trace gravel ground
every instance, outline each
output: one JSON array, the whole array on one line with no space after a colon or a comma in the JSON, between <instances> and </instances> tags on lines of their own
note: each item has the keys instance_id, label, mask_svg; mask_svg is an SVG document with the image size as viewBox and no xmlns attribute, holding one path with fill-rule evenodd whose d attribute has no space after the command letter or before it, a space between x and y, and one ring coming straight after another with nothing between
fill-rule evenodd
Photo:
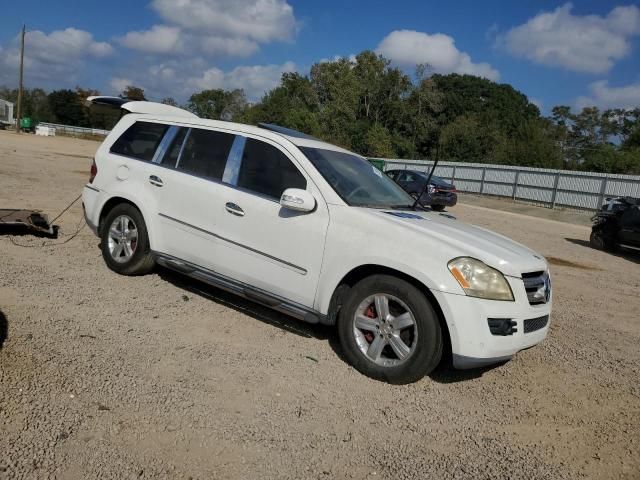
<instances>
[{"instance_id":1,"label":"gravel ground","mask_svg":"<svg viewBox=\"0 0 640 480\"><path fill-rule=\"evenodd\" d=\"M8 322L8 335L0 328L0 478L117 478L282 478L286 479L565 478L640 478L640 295L640 257L608 255L588 248L588 227L463 205L450 210L460 219L496 230L526 244L550 258L555 289L555 307L549 339L497 368L459 372L442 368L420 382L406 386L393 386L367 379L344 363L333 329L307 325L203 285L190 283L164 270L138 279L119 276L105 268L95 238L86 227L66 245L82 216L77 205L61 218L62 237L56 241L19 237L0 239L0 322ZM81 191L97 143L66 138L48 138L0 132L0 207L40 208L54 215Z\"/></svg>"}]
</instances>

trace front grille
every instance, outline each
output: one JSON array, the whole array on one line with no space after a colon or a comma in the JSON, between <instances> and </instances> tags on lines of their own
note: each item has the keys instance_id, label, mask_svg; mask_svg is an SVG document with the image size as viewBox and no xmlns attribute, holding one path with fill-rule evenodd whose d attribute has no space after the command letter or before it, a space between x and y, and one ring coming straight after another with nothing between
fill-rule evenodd
<instances>
[{"instance_id":1,"label":"front grille","mask_svg":"<svg viewBox=\"0 0 640 480\"><path fill-rule=\"evenodd\" d=\"M548 272L544 271L538 271L540 272L523 273L522 277L527 295L530 305L546 304L549 300L551 295L551 284Z\"/></svg>"},{"instance_id":2,"label":"front grille","mask_svg":"<svg viewBox=\"0 0 640 480\"><path fill-rule=\"evenodd\" d=\"M539 330L543 328L547 325L549 318L548 314L541 317L530 319L524 320L524 334Z\"/></svg>"}]
</instances>

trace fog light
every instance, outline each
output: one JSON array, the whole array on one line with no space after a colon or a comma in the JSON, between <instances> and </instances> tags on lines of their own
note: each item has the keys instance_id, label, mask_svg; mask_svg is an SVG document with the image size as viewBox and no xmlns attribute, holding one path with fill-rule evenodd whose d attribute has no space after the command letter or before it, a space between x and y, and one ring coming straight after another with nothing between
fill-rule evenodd
<instances>
[{"instance_id":1,"label":"fog light","mask_svg":"<svg viewBox=\"0 0 640 480\"><path fill-rule=\"evenodd\" d=\"M488 318L488 324L490 331L492 335L501 336L507 336L512 335L517 332L517 327L516 329L517 321L510 319Z\"/></svg>"}]
</instances>

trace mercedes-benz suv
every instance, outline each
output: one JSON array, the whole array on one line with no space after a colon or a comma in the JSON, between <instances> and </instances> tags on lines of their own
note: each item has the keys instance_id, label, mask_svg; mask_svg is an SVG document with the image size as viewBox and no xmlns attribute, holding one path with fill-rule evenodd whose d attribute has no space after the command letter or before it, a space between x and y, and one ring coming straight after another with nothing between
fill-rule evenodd
<instances>
[{"instance_id":1,"label":"mercedes-benz suv","mask_svg":"<svg viewBox=\"0 0 640 480\"><path fill-rule=\"evenodd\" d=\"M451 353L454 367L467 368L503 361L543 340L548 332L552 298L548 266L543 256L503 236L457 221L452 217L414 207L414 199L360 155L300 133L272 125L254 126L202 119L176 107L97 96L89 101L120 106L126 113L98 149L82 196L87 222L101 240L102 255L109 268L123 275L142 275L159 265L233 292L307 322L336 326L345 358L363 374L392 383L414 382L437 367L444 353Z\"/></svg>"}]
</instances>

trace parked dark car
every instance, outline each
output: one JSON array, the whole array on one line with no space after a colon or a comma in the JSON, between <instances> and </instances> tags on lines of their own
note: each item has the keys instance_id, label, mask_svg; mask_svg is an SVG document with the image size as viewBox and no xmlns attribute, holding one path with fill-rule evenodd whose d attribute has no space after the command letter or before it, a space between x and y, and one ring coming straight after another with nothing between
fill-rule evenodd
<instances>
[{"instance_id":1,"label":"parked dark car","mask_svg":"<svg viewBox=\"0 0 640 480\"><path fill-rule=\"evenodd\" d=\"M431 206L432 210L441 211L446 207L451 207L456 205L457 201L457 196L455 186L441 178L436 176L432 176L429 187L420 199L420 204L424 206ZM427 173L414 170L390 170L385 173L392 178L399 185L406 191L415 198L423 191L428 177Z\"/></svg>"},{"instance_id":2,"label":"parked dark car","mask_svg":"<svg viewBox=\"0 0 640 480\"><path fill-rule=\"evenodd\" d=\"M590 239L590 244L595 248L605 250L614 250L619 247L628 248L635 250L640 250L640 199L629 197L617 197L608 199L601 209L592 218L593 224Z\"/></svg>"}]
</instances>

